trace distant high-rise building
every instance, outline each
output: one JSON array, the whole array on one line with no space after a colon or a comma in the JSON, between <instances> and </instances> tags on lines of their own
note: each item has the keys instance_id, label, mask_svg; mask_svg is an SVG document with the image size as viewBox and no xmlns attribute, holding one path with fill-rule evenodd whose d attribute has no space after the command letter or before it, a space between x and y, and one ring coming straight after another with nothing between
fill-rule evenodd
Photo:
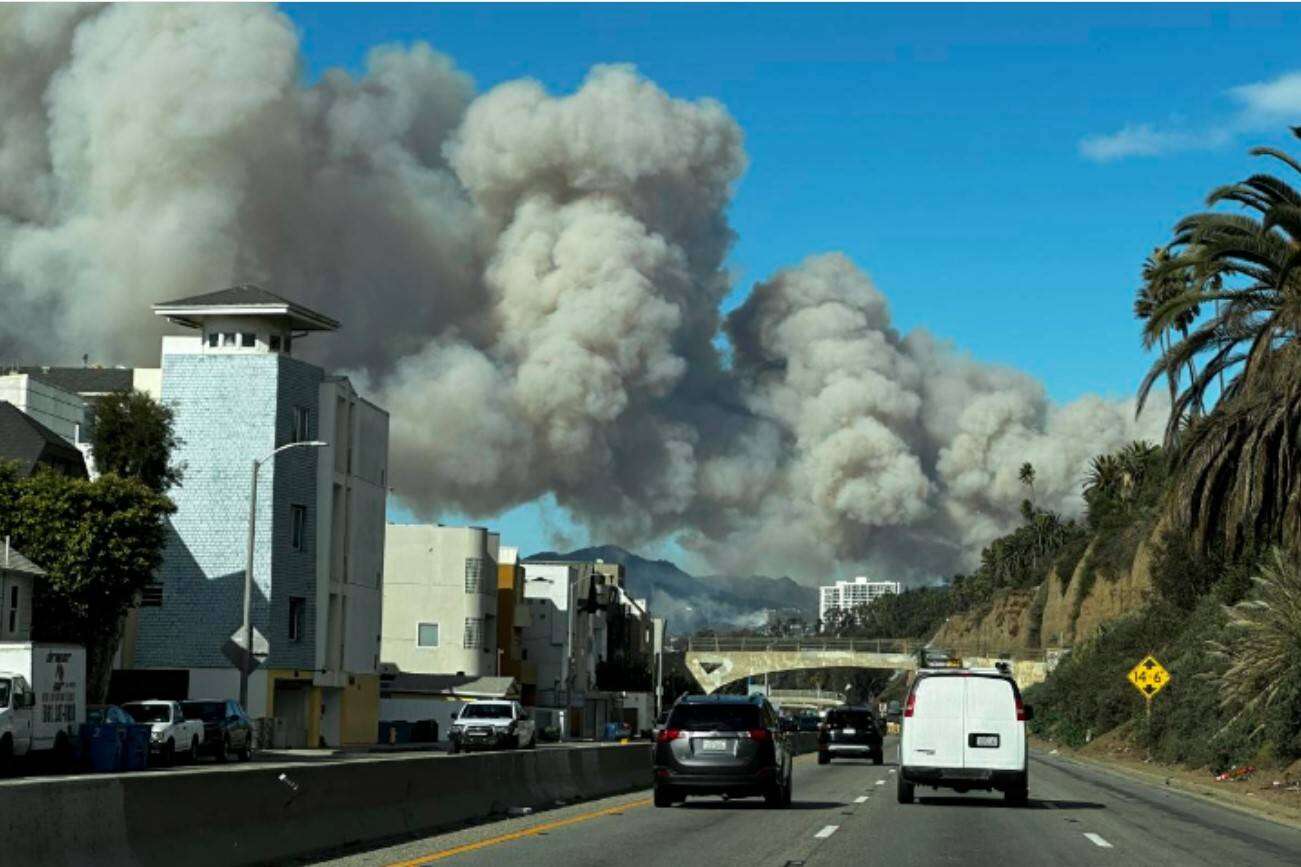
<instances>
[{"instance_id":1,"label":"distant high-rise building","mask_svg":"<svg viewBox=\"0 0 1301 867\"><path fill-rule=\"evenodd\" d=\"M819 619L825 623L830 610L851 610L886 595L894 595L901 592L901 582L881 581L871 581L865 576L857 576L852 581L840 580L831 585L821 586L819 594Z\"/></svg>"}]
</instances>

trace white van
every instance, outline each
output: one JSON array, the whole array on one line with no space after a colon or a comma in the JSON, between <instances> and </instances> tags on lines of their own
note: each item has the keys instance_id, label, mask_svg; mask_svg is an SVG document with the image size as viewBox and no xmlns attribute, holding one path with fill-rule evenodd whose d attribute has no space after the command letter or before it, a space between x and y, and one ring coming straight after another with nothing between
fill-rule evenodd
<instances>
[{"instance_id":1,"label":"white van","mask_svg":"<svg viewBox=\"0 0 1301 867\"><path fill-rule=\"evenodd\" d=\"M915 786L922 785L965 792L974 789L1003 791L1008 802L1023 803L1028 799L1028 780L1026 722L1032 715L1032 709L1024 705L1014 680L998 670L921 670L907 697L903 713L896 795L900 803L913 803Z\"/></svg>"},{"instance_id":2,"label":"white van","mask_svg":"<svg viewBox=\"0 0 1301 867\"><path fill-rule=\"evenodd\" d=\"M70 760L80 724L86 720L85 684L86 660L84 648L74 645L0 641L0 774L9 772L14 758L37 752L52 751L58 763L63 764Z\"/></svg>"}]
</instances>

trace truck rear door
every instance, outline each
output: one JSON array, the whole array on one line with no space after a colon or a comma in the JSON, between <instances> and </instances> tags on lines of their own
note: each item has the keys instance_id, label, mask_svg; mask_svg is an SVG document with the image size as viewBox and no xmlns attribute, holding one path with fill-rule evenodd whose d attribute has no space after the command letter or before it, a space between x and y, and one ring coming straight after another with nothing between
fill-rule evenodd
<instances>
[{"instance_id":1,"label":"truck rear door","mask_svg":"<svg viewBox=\"0 0 1301 867\"><path fill-rule=\"evenodd\" d=\"M1025 742L1023 724L1017 720L1016 699L1013 683L1005 678L989 676L969 676L961 679L966 685L964 730L962 740L965 767L975 769L1018 770L1023 766Z\"/></svg>"},{"instance_id":2,"label":"truck rear door","mask_svg":"<svg viewBox=\"0 0 1301 867\"><path fill-rule=\"evenodd\" d=\"M945 675L921 677L915 685L912 700L912 715L904 721L906 755L901 759L904 764L911 766L949 768L963 767L963 722L965 695L963 677Z\"/></svg>"}]
</instances>

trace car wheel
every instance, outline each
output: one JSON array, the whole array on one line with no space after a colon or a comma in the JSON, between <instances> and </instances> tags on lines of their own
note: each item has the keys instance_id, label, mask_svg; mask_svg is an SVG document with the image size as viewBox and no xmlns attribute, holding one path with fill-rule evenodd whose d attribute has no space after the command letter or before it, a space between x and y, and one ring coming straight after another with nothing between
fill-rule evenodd
<instances>
[{"instance_id":1,"label":"car wheel","mask_svg":"<svg viewBox=\"0 0 1301 867\"><path fill-rule=\"evenodd\" d=\"M175 762L175 746L174 741L169 739L164 745L161 751L160 762L163 766L172 766Z\"/></svg>"},{"instance_id":2,"label":"car wheel","mask_svg":"<svg viewBox=\"0 0 1301 867\"><path fill-rule=\"evenodd\" d=\"M449 741L448 754L456 754L459 750L459 746L456 740Z\"/></svg>"},{"instance_id":3,"label":"car wheel","mask_svg":"<svg viewBox=\"0 0 1301 867\"><path fill-rule=\"evenodd\" d=\"M6 734L0 741L0 777L12 775L14 769L14 758L12 738Z\"/></svg>"},{"instance_id":4,"label":"car wheel","mask_svg":"<svg viewBox=\"0 0 1301 867\"><path fill-rule=\"evenodd\" d=\"M654 790L654 806L658 808L665 808L673 806L677 799L673 790L666 786L662 785L655 785Z\"/></svg>"},{"instance_id":5,"label":"car wheel","mask_svg":"<svg viewBox=\"0 0 1301 867\"><path fill-rule=\"evenodd\" d=\"M883 764L883 752L876 752L873 757L874 764L879 766Z\"/></svg>"},{"instance_id":6,"label":"car wheel","mask_svg":"<svg viewBox=\"0 0 1301 867\"><path fill-rule=\"evenodd\" d=\"M781 808L787 806L788 802L786 799L787 785L777 783L764 792L764 798L767 806L772 807Z\"/></svg>"},{"instance_id":7,"label":"car wheel","mask_svg":"<svg viewBox=\"0 0 1301 867\"><path fill-rule=\"evenodd\" d=\"M914 784L905 780L901 772L896 775L897 779L897 801L901 804L913 804L915 796L915 788Z\"/></svg>"},{"instance_id":8,"label":"car wheel","mask_svg":"<svg viewBox=\"0 0 1301 867\"><path fill-rule=\"evenodd\" d=\"M197 762L199 755L199 738L195 735L191 741L188 756L188 760L191 762Z\"/></svg>"},{"instance_id":9,"label":"car wheel","mask_svg":"<svg viewBox=\"0 0 1301 867\"><path fill-rule=\"evenodd\" d=\"M1008 789L1004 791L1005 802L1015 805L1023 805L1027 803L1028 799L1028 788L1025 786L1016 786L1018 787Z\"/></svg>"},{"instance_id":10,"label":"car wheel","mask_svg":"<svg viewBox=\"0 0 1301 867\"><path fill-rule=\"evenodd\" d=\"M243 745L239 753L239 759L246 762L252 760L253 750L253 737L251 732L246 734Z\"/></svg>"},{"instance_id":11,"label":"car wheel","mask_svg":"<svg viewBox=\"0 0 1301 867\"><path fill-rule=\"evenodd\" d=\"M793 800L793 770L788 775L787 781L784 792L784 801L783 806L788 807L792 804Z\"/></svg>"},{"instance_id":12,"label":"car wheel","mask_svg":"<svg viewBox=\"0 0 1301 867\"><path fill-rule=\"evenodd\" d=\"M830 763L831 758L829 753L824 751L819 751L817 761L819 765L826 765Z\"/></svg>"},{"instance_id":13,"label":"car wheel","mask_svg":"<svg viewBox=\"0 0 1301 867\"><path fill-rule=\"evenodd\" d=\"M527 749L532 750L536 749L537 743L537 737L535 731L530 738Z\"/></svg>"},{"instance_id":14,"label":"car wheel","mask_svg":"<svg viewBox=\"0 0 1301 867\"><path fill-rule=\"evenodd\" d=\"M225 763L229 761L230 755L229 743L226 737L222 736L218 741L215 751L215 758L220 763Z\"/></svg>"}]
</instances>

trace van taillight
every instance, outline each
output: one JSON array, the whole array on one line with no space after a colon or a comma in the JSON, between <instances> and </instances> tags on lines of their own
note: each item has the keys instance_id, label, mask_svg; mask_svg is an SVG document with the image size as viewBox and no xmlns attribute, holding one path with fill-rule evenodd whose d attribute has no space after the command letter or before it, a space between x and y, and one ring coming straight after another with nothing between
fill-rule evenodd
<instances>
[{"instance_id":1,"label":"van taillight","mask_svg":"<svg viewBox=\"0 0 1301 867\"><path fill-rule=\"evenodd\" d=\"M1026 720L1026 716L1023 702L1020 695L1015 695L1015 703L1016 719L1023 722Z\"/></svg>"},{"instance_id":2,"label":"van taillight","mask_svg":"<svg viewBox=\"0 0 1301 867\"><path fill-rule=\"evenodd\" d=\"M908 694L903 716L906 718L911 718L914 714L916 699L916 694L915 690Z\"/></svg>"},{"instance_id":3,"label":"van taillight","mask_svg":"<svg viewBox=\"0 0 1301 867\"><path fill-rule=\"evenodd\" d=\"M657 743L667 743L684 736L684 732L679 729L667 728L660 731L657 736Z\"/></svg>"},{"instance_id":4,"label":"van taillight","mask_svg":"<svg viewBox=\"0 0 1301 867\"><path fill-rule=\"evenodd\" d=\"M769 733L766 729L760 728L752 729L748 732L750 739L757 741L766 741L769 737Z\"/></svg>"}]
</instances>

